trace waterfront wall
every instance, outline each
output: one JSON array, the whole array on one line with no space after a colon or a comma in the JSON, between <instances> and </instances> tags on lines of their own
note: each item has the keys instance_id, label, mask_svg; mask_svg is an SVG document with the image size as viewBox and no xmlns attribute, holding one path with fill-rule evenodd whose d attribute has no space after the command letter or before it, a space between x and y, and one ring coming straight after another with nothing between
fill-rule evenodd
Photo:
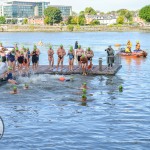
<instances>
[{"instance_id":1,"label":"waterfront wall","mask_svg":"<svg viewBox=\"0 0 150 150\"><path fill-rule=\"evenodd\" d=\"M101 26L103 25L95 26L79 26L75 25L63 26L57 26L41 25L0 25L0 32L71 32L69 31L78 32L95 32L99 31L110 32L122 32L133 31L133 32L137 31L141 31L150 32L150 26L144 27L125 26Z\"/></svg>"}]
</instances>

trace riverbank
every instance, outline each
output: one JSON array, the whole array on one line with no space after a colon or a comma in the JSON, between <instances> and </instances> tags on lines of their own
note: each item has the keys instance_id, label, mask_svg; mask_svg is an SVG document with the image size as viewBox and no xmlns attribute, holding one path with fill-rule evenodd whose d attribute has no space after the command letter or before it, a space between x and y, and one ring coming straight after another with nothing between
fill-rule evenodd
<instances>
[{"instance_id":1,"label":"riverbank","mask_svg":"<svg viewBox=\"0 0 150 150\"><path fill-rule=\"evenodd\" d=\"M138 27L132 26L112 26L114 25L106 26L101 26L103 25L95 26L82 26L74 25L62 26L58 26L40 25L0 25L0 32L150 32L150 26L143 27L139 26Z\"/></svg>"}]
</instances>

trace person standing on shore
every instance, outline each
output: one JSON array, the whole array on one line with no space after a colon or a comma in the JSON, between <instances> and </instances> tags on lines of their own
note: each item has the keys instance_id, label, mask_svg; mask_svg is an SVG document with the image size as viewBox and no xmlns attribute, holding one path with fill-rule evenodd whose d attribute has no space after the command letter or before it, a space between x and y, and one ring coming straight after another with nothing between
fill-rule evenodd
<instances>
[{"instance_id":1,"label":"person standing on shore","mask_svg":"<svg viewBox=\"0 0 150 150\"><path fill-rule=\"evenodd\" d=\"M63 68L63 62L65 54L66 56L65 48L64 50L63 45L60 45L60 48L58 48L57 53L58 57L57 70L58 71L59 64L61 63L61 72Z\"/></svg>"},{"instance_id":2,"label":"person standing on shore","mask_svg":"<svg viewBox=\"0 0 150 150\"><path fill-rule=\"evenodd\" d=\"M84 55L84 51L81 47L81 45L79 45L77 50L76 51L76 55L78 62L79 69L81 66L81 64L80 59L82 55L83 53Z\"/></svg>"},{"instance_id":3,"label":"person standing on shore","mask_svg":"<svg viewBox=\"0 0 150 150\"><path fill-rule=\"evenodd\" d=\"M72 46L71 45L69 52L68 50L69 62L69 71L73 71L74 55L75 55L75 54Z\"/></svg>"},{"instance_id":4,"label":"person standing on shore","mask_svg":"<svg viewBox=\"0 0 150 150\"><path fill-rule=\"evenodd\" d=\"M49 47L48 54L49 68L51 70L53 70L54 60L54 56L53 58L54 52L51 45Z\"/></svg>"}]
</instances>

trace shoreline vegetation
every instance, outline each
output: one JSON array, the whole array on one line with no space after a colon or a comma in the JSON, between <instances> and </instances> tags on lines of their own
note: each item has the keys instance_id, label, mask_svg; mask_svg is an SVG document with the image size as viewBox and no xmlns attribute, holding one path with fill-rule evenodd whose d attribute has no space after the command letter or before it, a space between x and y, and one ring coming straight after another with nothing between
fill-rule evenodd
<instances>
[{"instance_id":1,"label":"shoreline vegetation","mask_svg":"<svg viewBox=\"0 0 150 150\"><path fill-rule=\"evenodd\" d=\"M73 25L59 26L41 25L8 25L4 24L6 25L0 25L0 32L150 32L150 26L134 26L126 25L128 26L112 25L93 25L85 26Z\"/></svg>"}]
</instances>

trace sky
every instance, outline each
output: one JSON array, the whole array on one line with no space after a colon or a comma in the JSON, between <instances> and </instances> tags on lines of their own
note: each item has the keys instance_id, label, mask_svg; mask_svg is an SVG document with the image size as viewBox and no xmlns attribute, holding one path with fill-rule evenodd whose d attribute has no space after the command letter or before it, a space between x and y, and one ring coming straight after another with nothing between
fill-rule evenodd
<instances>
[{"instance_id":1,"label":"sky","mask_svg":"<svg viewBox=\"0 0 150 150\"><path fill-rule=\"evenodd\" d=\"M51 5L63 5L72 6L72 10L78 13L79 12L83 10L87 7L91 7L95 9L95 10L99 10L100 11L105 12L121 9L123 8L131 10L137 10L141 8L146 5L150 5L150 0L45 0L45 1L50 1ZM1 2L8 1L6 0L0 0ZM31 1L29 0L23 0L26 1ZM41 0L37 0L37 1L41 1ZM42 0L43 1L44 1L44 0Z\"/></svg>"},{"instance_id":2,"label":"sky","mask_svg":"<svg viewBox=\"0 0 150 150\"><path fill-rule=\"evenodd\" d=\"M146 5L150 5L150 0L50 0L51 4L65 5L69 5L72 6L73 10L73 11L78 12L85 9L87 7L91 7L95 9L95 10L99 10L104 12L113 11L111 10L116 10L124 8L131 10L136 10L141 8Z\"/></svg>"}]
</instances>

